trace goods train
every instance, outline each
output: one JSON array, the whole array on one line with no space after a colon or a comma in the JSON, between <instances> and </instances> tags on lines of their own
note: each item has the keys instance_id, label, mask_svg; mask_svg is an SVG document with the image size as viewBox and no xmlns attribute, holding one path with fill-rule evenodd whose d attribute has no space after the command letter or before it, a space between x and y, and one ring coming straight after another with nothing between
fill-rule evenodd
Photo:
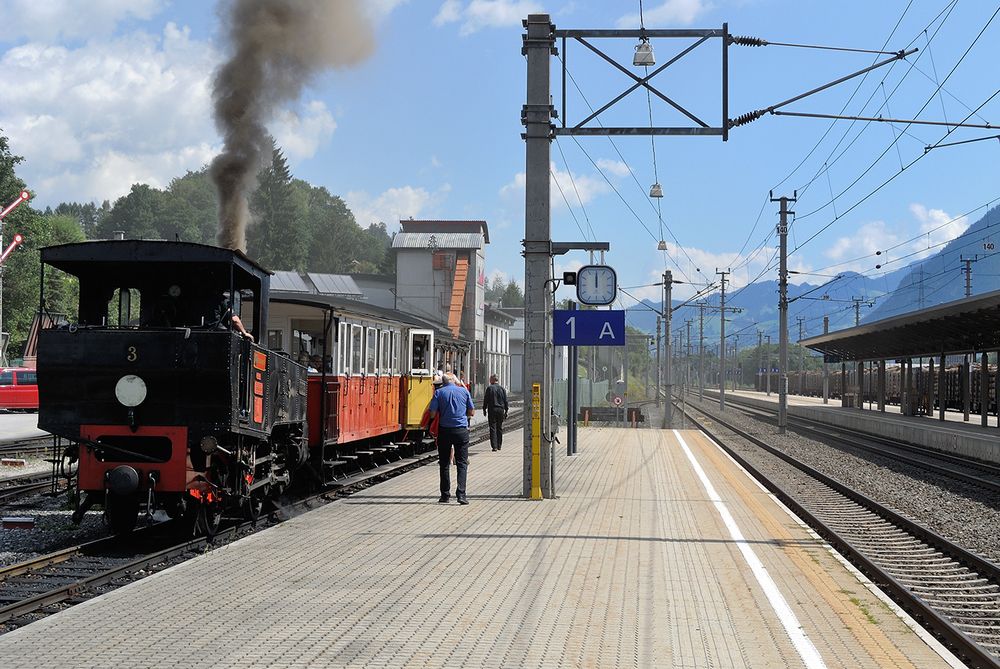
<instances>
[{"instance_id":1,"label":"goods train","mask_svg":"<svg viewBox=\"0 0 1000 669\"><path fill-rule=\"evenodd\" d=\"M955 364L945 365L944 391L939 396L940 369L935 365L933 377L928 363L920 366L914 360L912 387L914 413L930 414L939 407L937 398L943 395L946 409L963 410L962 384L964 373L962 365ZM800 394L799 375L795 370L789 373L789 393L821 397L823 390L822 371L813 370L804 372ZM900 405L902 387L900 365L887 365L885 397L888 404ZM969 383L970 412L979 414L982 408L980 395L982 370L980 363L971 363ZM870 369L866 366L862 371L861 396L863 402L877 402L878 375L877 368ZM840 365L832 365L829 374L829 393L831 398L840 398L845 391ZM988 413L997 413L996 385L997 369L995 365L989 365L986 373L990 375L986 400ZM857 393L857 373L853 363L847 363L846 393ZM768 383L765 375L757 375L755 387L759 391L764 391ZM779 375L771 373L771 392L777 392Z\"/></svg>"},{"instance_id":2,"label":"goods train","mask_svg":"<svg viewBox=\"0 0 1000 669\"><path fill-rule=\"evenodd\" d=\"M45 312L45 272L54 269L78 278L79 292L77 317L41 330L38 345L39 427L69 442L63 454L64 468L75 472L76 521L95 503L102 505L109 525L117 534L132 531L140 514L162 510L189 523L195 532L213 534L223 513L239 511L252 518L297 478L323 484L392 450L428 448L420 423L433 392L431 373L442 358L435 344L435 331L392 311L360 304L312 303L305 296L291 306L317 309L326 332L315 368L268 344L275 330L268 330L271 274L239 251L183 242L117 240L78 243L42 248L41 312Z\"/></svg>"}]
</instances>

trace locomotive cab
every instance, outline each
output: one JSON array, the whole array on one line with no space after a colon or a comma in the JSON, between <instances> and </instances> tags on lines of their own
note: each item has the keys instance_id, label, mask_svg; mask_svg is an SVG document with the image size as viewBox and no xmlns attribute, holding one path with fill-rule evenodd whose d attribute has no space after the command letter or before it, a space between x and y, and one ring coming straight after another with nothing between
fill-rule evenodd
<instances>
[{"instance_id":1,"label":"locomotive cab","mask_svg":"<svg viewBox=\"0 0 1000 669\"><path fill-rule=\"evenodd\" d=\"M91 503L102 503L109 523L116 532L130 531L143 507L149 515L161 508L175 516L193 516L202 531L210 532L217 523L223 507L234 499L250 509L259 509L263 495L286 484L289 469L308 458L304 441L305 369L255 343L266 329L270 274L237 251L195 244L130 240L70 244L42 249L43 285L46 265L75 276L80 284L77 321L41 331L38 360L39 427L74 443L70 457L79 459L78 490L87 496L75 516L78 520Z\"/></svg>"}]
</instances>

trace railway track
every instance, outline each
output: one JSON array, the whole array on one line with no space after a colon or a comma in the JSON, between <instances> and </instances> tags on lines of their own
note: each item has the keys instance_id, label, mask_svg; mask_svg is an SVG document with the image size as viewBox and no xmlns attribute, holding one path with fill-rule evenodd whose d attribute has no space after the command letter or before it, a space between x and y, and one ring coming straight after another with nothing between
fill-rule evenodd
<instances>
[{"instance_id":1,"label":"railway track","mask_svg":"<svg viewBox=\"0 0 1000 669\"><path fill-rule=\"evenodd\" d=\"M766 487L858 567L873 581L971 667L1000 667L1000 568L836 481L711 413L692 408L686 412L696 426L715 441ZM731 445L735 438L746 440L780 461L783 468L794 467L795 493L791 493L760 470ZM723 428L731 434L723 434L716 426Z\"/></svg>"},{"instance_id":2,"label":"railway track","mask_svg":"<svg viewBox=\"0 0 1000 669\"><path fill-rule=\"evenodd\" d=\"M35 494L42 493L52 490L53 484L53 479L50 473L31 476L10 480L4 483L0 489L0 508L18 499Z\"/></svg>"},{"instance_id":3,"label":"railway track","mask_svg":"<svg viewBox=\"0 0 1000 669\"><path fill-rule=\"evenodd\" d=\"M0 457L7 458L42 457L52 454L52 435L47 435L43 437L36 437L28 439L22 439L11 441L0 442Z\"/></svg>"},{"instance_id":4,"label":"railway track","mask_svg":"<svg viewBox=\"0 0 1000 669\"><path fill-rule=\"evenodd\" d=\"M214 546L224 545L288 517L353 494L418 467L436 462L437 450L398 460L344 478L322 491L291 502L279 509L274 518L255 523L248 521L228 523L212 537L198 537L177 543L173 522L166 522L136 530L127 537L107 537L52 553L0 569L0 634L7 632L114 588L122 586L197 555ZM523 410L514 408L505 424L505 432L519 430L523 423ZM488 439L488 425L480 424L470 429L470 443L478 443Z\"/></svg>"},{"instance_id":5,"label":"railway track","mask_svg":"<svg viewBox=\"0 0 1000 669\"><path fill-rule=\"evenodd\" d=\"M799 433L817 437L828 442L834 442L856 449L915 466L931 472L983 488L994 493L1000 493L1000 467L990 464L854 430L831 426L806 418L788 415L789 428ZM776 424L776 412L728 400L734 408L744 413Z\"/></svg>"}]
</instances>

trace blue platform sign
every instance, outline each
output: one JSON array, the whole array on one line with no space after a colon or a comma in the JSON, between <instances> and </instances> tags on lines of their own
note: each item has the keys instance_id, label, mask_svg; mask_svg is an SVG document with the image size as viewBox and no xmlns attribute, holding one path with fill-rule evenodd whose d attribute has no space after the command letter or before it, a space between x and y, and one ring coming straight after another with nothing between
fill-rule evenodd
<instances>
[{"instance_id":1,"label":"blue platform sign","mask_svg":"<svg viewBox=\"0 0 1000 669\"><path fill-rule=\"evenodd\" d=\"M553 343L560 346L625 346L625 312L621 310L554 310Z\"/></svg>"}]
</instances>

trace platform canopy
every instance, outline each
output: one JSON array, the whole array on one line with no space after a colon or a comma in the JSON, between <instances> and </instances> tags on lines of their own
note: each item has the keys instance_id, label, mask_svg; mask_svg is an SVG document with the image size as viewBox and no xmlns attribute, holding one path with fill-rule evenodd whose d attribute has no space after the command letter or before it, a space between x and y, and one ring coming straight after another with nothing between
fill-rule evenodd
<instances>
[{"instance_id":1,"label":"platform canopy","mask_svg":"<svg viewBox=\"0 0 1000 669\"><path fill-rule=\"evenodd\" d=\"M854 360L874 360L1000 350L1000 290L925 309L802 340L800 344L823 353L830 362Z\"/></svg>"}]
</instances>

